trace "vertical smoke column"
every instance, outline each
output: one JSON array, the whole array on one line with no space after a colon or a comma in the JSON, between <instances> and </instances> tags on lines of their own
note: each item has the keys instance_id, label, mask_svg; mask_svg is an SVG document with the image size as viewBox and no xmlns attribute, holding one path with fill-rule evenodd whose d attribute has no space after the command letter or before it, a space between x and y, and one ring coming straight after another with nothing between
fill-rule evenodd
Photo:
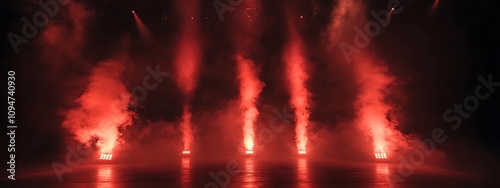
<instances>
[{"instance_id":1,"label":"vertical smoke column","mask_svg":"<svg viewBox=\"0 0 500 188\"><path fill-rule=\"evenodd\" d=\"M185 102L183 109L183 114L181 119L180 128L183 134L184 153L189 155L193 139L193 134L191 122L192 115L189 103L192 97L194 89L196 88L197 82L198 67L201 60L201 48L199 42L198 44L199 38L198 17L198 2L178 0L175 4L180 14L180 26L178 46L178 50L175 59L175 65L176 73L174 74L177 84L184 96Z\"/></svg>"},{"instance_id":2,"label":"vertical smoke column","mask_svg":"<svg viewBox=\"0 0 500 188\"><path fill-rule=\"evenodd\" d=\"M307 63L304 54L303 42L299 35L295 26L292 14L288 14L287 18L288 32L288 42L286 45L283 58L286 68L286 79L288 83L290 95L291 95L290 104L295 108L296 134L296 142L299 153L304 155L306 152L306 147L308 139L307 129L309 124L309 120L310 112L308 108L310 107L309 101L310 93L306 87L306 83L309 77L309 76L306 70Z\"/></svg>"},{"instance_id":3,"label":"vertical smoke column","mask_svg":"<svg viewBox=\"0 0 500 188\"><path fill-rule=\"evenodd\" d=\"M388 112L392 109L391 105L387 104L385 98L387 93L386 92L390 84L394 82L394 78L387 73L387 68L380 65L375 64L374 59L366 57L358 57L354 59L354 65L355 79L359 86L359 92L355 103L357 110L358 122L362 129L368 131L373 140L374 151L377 158L386 158L385 153L387 153L391 145L390 140L396 136L397 131L389 125L392 125L387 118Z\"/></svg>"},{"instance_id":4,"label":"vertical smoke column","mask_svg":"<svg viewBox=\"0 0 500 188\"><path fill-rule=\"evenodd\" d=\"M393 118L390 122L388 117L389 113L393 108L386 100L389 90L389 86L395 82L395 78L390 75L385 63L375 57L365 45L362 49L358 44L354 53L350 54L342 54L338 57L349 60L352 59L351 65L353 65L354 79L358 85L359 92L355 102L355 107L357 118L356 122L361 130L371 139L376 158L386 158L390 148L403 144L403 135L394 128L397 123ZM331 15L332 19L328 30L331 43L337 47L342 48L342 44L356 45L356 42L360 43L361 35L356 29L363 28L368 22L365 16L365 6L362 1L356 0L339 0ZM390 21L390 18L394 10L391 9L387 14L386 21Z\"/></svg>"},{"instance_id":5,"label":"vertical smoke column","mask_svg":"<svg viewBox=\"0 0 500 188\"><path fill-rule=\"evenodd\" d=\"M246 154L253 154L255 143L255 123L258 116L259 112L256 106L259 96L264 86L264 83L260 81L259 76L260 69L255 64L251 57L256 56L255 52L255 48L259 46L258 42L261 35L261 20L257 17L258 11L262 10L262 6L260 2L256 1L243 1L240 10L244 10L244 14L235 14L230 20L232 33L231 40L236 52L235 58L237 65L237 73L240 85L239 89L240 95L240 108L243 113L242 127L243 135L243 146L246 150Z\"/></svg>"},{"instance_id":6,"label":"vertical smoke column","mask_svg":"<svg viewBox=\"0 0 500 188\"><path fill-rule=\"evenodd\" d=\"M244 146L248 154L253 153L255 134L254 124L258 116L259 112L255 105L257 101L259 95L264 85L259 79L258 76L259 71L256 67L251 60L244 59L240 54L237 58L238 77L240 81L240 106L244 113L244 123L243 127L244 141Z\"/></svg>"},{"instance_id":7,"label":"vertical smoke column","mask_svg":"<svg viewBox=\"0 0 500 188\"><path fill-rule=\"evenodd\" d=\"M73 133L78 141L82 143L90 144L97 139L96 145L99 149L101 153L111 153L120 140L120 134L119 129L130 125L135 114L127 110L131 98L131 94L127 90L125 86L120 79L124 66L119 62L115 60L109 60L100 63L93 69L89 79L89 83L85 91L76 101L78 107L68 110L65 114L65 118L62 125Z\"/></svg>"}]
</instances>

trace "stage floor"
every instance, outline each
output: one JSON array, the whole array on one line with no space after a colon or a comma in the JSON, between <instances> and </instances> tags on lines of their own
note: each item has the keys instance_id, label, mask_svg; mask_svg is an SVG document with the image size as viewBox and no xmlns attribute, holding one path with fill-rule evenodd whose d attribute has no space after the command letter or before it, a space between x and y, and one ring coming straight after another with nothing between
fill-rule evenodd
<instances>
[{"instance_id":1,"label":"stage floor","mask_svg":"<svg viewBox=\"0 0 500 188\"><path fill-rule=\"evenodd\" d=\"M62 182L59 181L54 170L50 166L33 168L27 173L25 168L22 173L17 174L15 182L2 179L2 184L8 183L6 188L26 187L33 188L61 188L65 187L80 188L175 188L195 187L199 188L226 187L246 188L267 187L327 188L334 187L391 187L391 181L399 174L398 163L341 163L313 161L306 158L298 158L279 161L263 161L250 158L242 158L234 160L221 160L217 162L198 161L187 158L183 158L171 164L155 165L111 164L81 164L73 168L73 172L62 174ZM499 185L491 182L486 182L484 178L473 174L429 167L420 167L402 183L397 183L392 187L494 187Z\"/></svg>"}]
</instances>

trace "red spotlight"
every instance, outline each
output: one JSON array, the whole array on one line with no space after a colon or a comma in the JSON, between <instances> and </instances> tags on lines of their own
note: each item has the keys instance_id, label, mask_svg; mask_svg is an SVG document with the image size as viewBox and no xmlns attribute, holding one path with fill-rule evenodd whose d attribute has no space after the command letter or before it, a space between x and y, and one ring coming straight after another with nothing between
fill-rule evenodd
<instances>
[{"instance_id":1,"label":"red spotlight","mask_svg":"<svg viewBox=\"0 0 500 188\"><path fill-rule=\"evenodd\" d=\"M190 153L190 151L183 151L182 154L187 155L191 154Z\"/></svg>"},{"instance_id":2,"label":"red spotlight","mask_svg":"<svg viewBox=\"0 0 500 188\"><path fill-rule=\"evenodd\" d=\"M304 150L300 150L297 152L301 155L305 155L306 153L306 151Z\"/></svg>"},{"instance_id":3,"label":"red spotlight","mask_svg":"<svg viewBox=\"0 0 500 188\"><path fill-rule=\"evenodd\" d=\"M375 155L376 159L386 159L387 157L386 153L384 152L375 152Z\"/></svg>"},{"instance_id":4,"label":"red spotlight","mask_svg":"<svg viewBox=\"0 0 500 188\"><path fill-rule=\"evenodd\" d=\"M132 11L133 14L135 14L135 11Z\"/></svg>"},{"instance_id":5,"label":"red spotlight","mask_svg":"<svg viewBox=\"0 0 500 188\"><path fill-rule=\"evenodd\" d=\"M247 152L246 150L246 154L250 155L254 153L252 150L248 150Z\"/></svg>"},{"instance_id":6,"label":"red spotlight","mask_svg":"<svg viewBox=\"0 0 500 188\"><path fill-rule=\"evenodd\" d=\"M100 160L111 160L113 156L112 154L101 154L100 156Z\"/></svg>"},{"instance_id":7,"label":"red spotlight","mask_svg":"<svg viewBox=\"0 0 500 188\"><path fill-rule=\"evenodd\" d=\"M436 10L439 4L439 0L435 0L432 6L432 10Z\"/></svg>"}]
</instances>

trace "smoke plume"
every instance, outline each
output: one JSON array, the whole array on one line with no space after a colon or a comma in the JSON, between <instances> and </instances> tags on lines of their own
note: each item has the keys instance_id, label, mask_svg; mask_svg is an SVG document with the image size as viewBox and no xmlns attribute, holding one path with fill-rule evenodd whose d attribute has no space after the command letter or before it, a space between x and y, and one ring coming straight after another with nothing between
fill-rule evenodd
<instances>
[{"instance_id":1,"label":"smoke plume","mask_svg":"<svg viewBox=\"0 0 500 188\"><path fill-rule=\"evenodd\" d=\"M259 79L258 76L259 71L252 61L244 59L241 55L237 57L238 77L240 81L240 107L244 112L243 118L244 126L243 124L244 144L246 151L253 151L255 136L255 122L259 113L258 109L256 107L256 103L259 95L264 85Z\"/></svg>"},{"instance_id":2,"label":"smoke plume","mask_svg":"<svg viewBox=\"0 0 500 188\"><path fill-rule=\"evenodd\" d=\"M111 153L120 141L120 129L124 129L132 123L134 113L127 110L131 96L120 79L121 74L125 67L116 60L108 60L99 63L92 71L87 88L81 96L75 101L78 106L66 112L64 121L62 125L75 135L75 139L82 143L91 144L95 141L96 146L98 147L101 153Z\"/></svg>"}]
</instances>

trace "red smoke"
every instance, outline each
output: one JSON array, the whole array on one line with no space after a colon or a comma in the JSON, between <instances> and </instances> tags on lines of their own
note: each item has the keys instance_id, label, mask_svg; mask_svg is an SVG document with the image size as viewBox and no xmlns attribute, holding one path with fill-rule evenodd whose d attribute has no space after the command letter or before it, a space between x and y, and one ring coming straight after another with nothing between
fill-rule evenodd
<instances>
[{"instance_id":1,"label":"red smoke","mask_svg":"<svg viewBox=\"0 0 500 188\"><path fill-rule=\"evenodd\" d=\"M244 59L240 54L237 57L238 78L240 81L240 107L244 112L244 120L243 130L244 140L244 144L246 151L253 151L254 146L255 134L255 128L254 124L256 120L259 113L258 109L256 108L256 104L258 97L264 86L264 83L261 82L258 77L259 70L253 63L251 60Z\"/></svg>"},{"instance_id":2,"label":"red smoke","mask_svg":"<svg viewBox=\"0 0 500 188\"><path fill-rule=\"evenodd\" d=\"M100 63L93 69L89 79L89 83L83 94L75 101L78 106L67 111L65 115L65 119L62 125L73 133L76 139L82 143L90 144L97 138L96 145L99 149L101 153L111 153L115 147L120 141L120 128L125 128L131 124L134 116L134 113L127 110L131 95L127 90L125 86L120 79L124 66L119 62L115 60L109 60Z\"/></svg>"},{"instance_id":3,"label":"red smoke","mask_svg":"<svg viewBox=\"0 0 500 188\"><path fill-rule=\"evenodd\" d=\"M310 102L310 93L306 87L306 83L309 77L308 73L306 71L307 63L304 54L304 49L302 40L296 31L298 29L293 26L293 20L288 20L289 28L289 41L285 48L283 60L284 58L286 69L286 80L287 80L291 97L290 104L295 108L296 132L296 143L299 151L306 151L306 147L308 139L308 130L310 111L309 112Z\"/></svg>"},{"instance_id":4,"label":"red smoke","mask_svg":"<svg viewBox=\"0 0 500 188\"><path fill-rule=\"evenodd\" d=\"M391 83L395 81L394 77L388 75L387 68L373 63L371 59L364 59L360 58L359 61L355 61L354 66L355 79L359 86L359 91L355 106L357 110L358 122L362 129L366 131L373 140L374 152L388 152L388 147L392 144L388 141L394 135L395 129L389 125L392 123L387 119L387 114L393 108L385 102L386 93L385 93Z\"/></svg>"},{"instance_id":5,"label":"red smoke","mask_svg":"<svg viewBox=\"0 0 500 188\"><path fill-rule=\"evenodd\" d=\"M192 39L196 37L186 36L184 35L181 39L179 46L178 44L177 58L175 62L175 66L176 72L174 75L176 79L177 84L181 91L188 99L196 87L197 83L198 68L201 60L200 53L200 47L197 41L194 39Z\"/></svg>"},{"instance_id":6,"label":"red smoke","mask_svg":"<svg viewBox=\"0 0 500 188\"><path fill-rule=\"evenodd\" d=\"M331 17L331 22L329 26L328 33L329 38L331 42L335 45L342 41L347 39L346 37L353 32L353 28L355 27L357 22L361 21L359 16L360 12L364 9L363 5L357 0L338 0L334 10L332 10Z\"/></svg>"},{"instance_id":7,"label":"red smoke","mask_svg":"<svg viewBox=\"0 0 500 188\"><path fill-rule=\"evenodd\" d=\"M68 4L64 5L64 7L61 7L61 11L66 9L67 11L64 16L66 20L63 20L65 24L60 24L56 22L49 22L48 26L44 30L43 34L44 42L50 45L61 44L65 41L65 45L76 46L84 42L84 35L86 26L86 22L89 18L92 13L86 10L83 5L69 1L68 0ZM61 46L60 47L65 50L72 50L70 49L66 49ZM71 43L67 43L67 40L71 40Z\"/></svg>"},{"instance_id":8,"label":"red smoke","mask_svg":"<svg viewBox=\"0 0 500 188\"><path fill-rule=\"evenodd\" d=\"M364 55L369 54L369 47L358 48L359 51L350 55L353 60L351 64L353 68L355 82L358 84L358 92L355 103L355 107L357 118L355 122L372 142L374 152L384 152L390 155L390 152L405 144L405 137L395 128L398 123L395 117L391 117L391 112L395 108L386 100L390 93L389 87L395 84L395 77L391 76L384 62L373 57ZM334 47L338 47L338 43L345 42L352 45L356 34L354 30L355 27L363 28L368 22L366 18L364 4L360 1L340 0L335 8L332 12L332 22L329 27L328 34ZM347 58L344 53L339 56L341 59ZM390 10L387 20L391 15L393 10Z\"/></svg>"},{"instance_id":9,"label":"red smoke","mask_svg":"<svg viewBox=\"0 0 500 188\"><path fill-rule=\"evenodd\" d=\"M193 138L193 134L191 122L192 115L188 105L185 105L183 108L183 114L180 125L181 130L183 133L183 139L184 147L184 151L190 151L190 147L192 144Z\"/></svg>"},{"instance_id":10,"label":"red smoke","mask_svg":"<svg viewBox=\"0 0 500 188\"><path fill-rule=\"evenodd\" d=\"M386 153L389 157L395 151L401 149L406 149L408 145L406 136L396 129L399 123L394 113L396 108L388 100L389 94L396 84L396 78L390 74L384 62L373 57L366 56L363 54L354 56L353 64L355 77L355 81L358 83L359 89L355 105L357 112L357 123L362 130L372 139L374 152L381 152Z\"/></svg>"},{"instance_id":11,"label":"red smoke","mask_svg":"<svg viewBox=\"0 0 500 188\"><path fill-rule=\"evenodd\" d=\"M239 93L240 97L239 102L239 107L242 111L242 118L243 125L242 129L243 133L243 145L248 154L253 153L255 142L255 137L256 127L255 123L258 117L259 112L256 106L259 96L264 86L264 83L260 81L259 76L260 69L254 63L252 59L248 58L256 56L255 48L257 48L260 35L261 35L261 26L259 21L255 17L257 10L261 10L261 3L257 1L243 1L242 5L238 5L245 8L244 15L234 16L231 23L231 40L235 49L237 69L237 74L239 82Z\"/></svg>"},{"instance_id":12,"label":"red smoke","mask_svg":"<svg viewBox=\"0 0 500 188\"><path fill-rule=\"evenodd\" d=\"M178 42L177 55L174 64L176 72L174 75L178 86L186 99L186 103L184 106L182 121L180 126L183 133L184 148L185 152L190 150L193 138L192 132L191 117L192 116L189 105L189 102L196 87L197 83L198 68L201 60L201 47L199 43L199 31L197 19L199 13L197 4L195 5L180 0L176 2L177 8L180 12L180 16L182 20L180 27L180 37Z\"/></svg>"}]
</instances>

